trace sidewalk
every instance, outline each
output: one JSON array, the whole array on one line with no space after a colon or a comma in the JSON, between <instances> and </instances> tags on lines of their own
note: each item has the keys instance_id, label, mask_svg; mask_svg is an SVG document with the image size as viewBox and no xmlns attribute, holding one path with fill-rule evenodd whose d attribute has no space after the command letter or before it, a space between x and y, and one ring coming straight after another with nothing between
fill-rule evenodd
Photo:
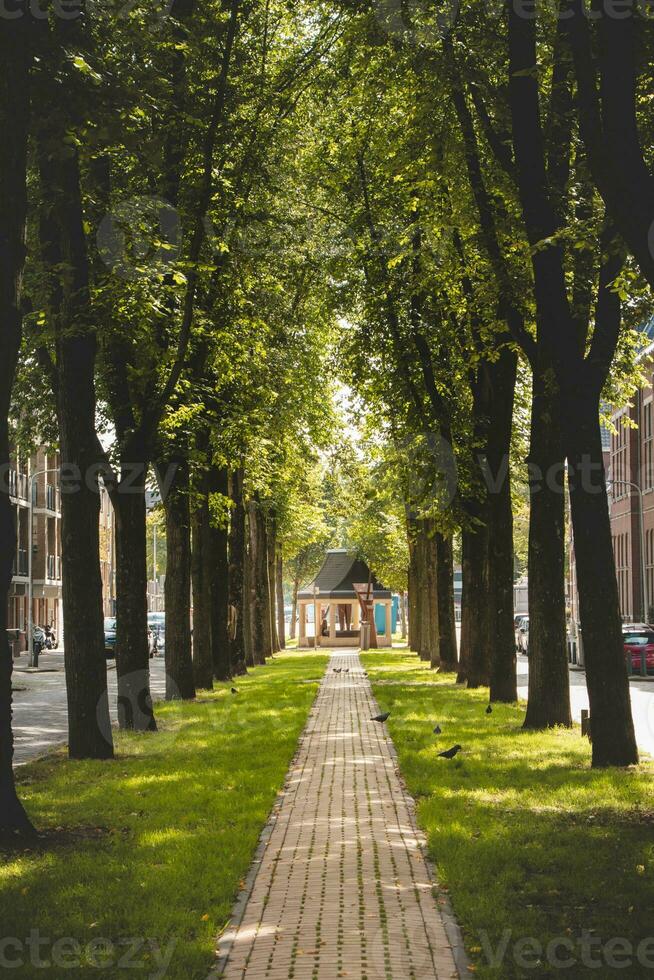
<instances>
[{"instance_id":1,"label":"sidewalk","mask_svg":"<svg viewBox=\"0 0 654 980\"><path fill-rule=\"evenodd\" d=\"M289 775L285 793L264 835L242 902L237 906L231 928L221 937L215 978L256 980L335 980L339 977L396 980L426 977L449 978L461 976L456 964L462 950L457 928L445 909L438 907L433 894L433 883L413 817L413 804L400 782L394 750L385 726L369 721L378 709L356 652L340 651L333 655ZM335 665L350 672L335 674Z\"/></svg>"},{"instance_id":2,"label":"sidewalk","mask_svg":"<svg viewBox=\"0 0 654 980\"><path fill-rule=\"evenodd\" d=\"M26 651L13 661L13 668L15 673L47 673L55 671L64 671L64 653L63 648L50 651L41 652L39 659L39 668L34 668L29 666L29 655Z\"/></svg>"}]
</instances>

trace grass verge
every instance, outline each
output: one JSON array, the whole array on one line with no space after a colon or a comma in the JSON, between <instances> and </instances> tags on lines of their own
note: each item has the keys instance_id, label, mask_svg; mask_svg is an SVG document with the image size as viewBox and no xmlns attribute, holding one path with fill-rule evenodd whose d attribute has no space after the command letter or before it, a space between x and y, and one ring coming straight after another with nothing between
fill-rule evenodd
<instances>
[{"instance_id":1,"label":"grass verge","mask_svg":"<svg viewBox=\"0 0 654 980\"><path fill-rule=\"evenodd\" d=\"M34 822L45 834L45 846L0 856L0 970L15 977L60 976L109 977L140 976L184 980L206 977L214 961L214 940L229 918L232 905L249 867L261 831L282 784L325 667L325 655L282 655L238 682L239 695L230 694L230 684L216 686L214 692L200 695L197 702L158 704L157 715L161 730L157 735L116 734L116 759L110 763L70 762L60 752L18 770L19 791ZM36 949L29 930L37 930L42 946Z\"/></svg>"},{"instance_id":2,"label":"grass verge","mask_svg":"<svg viewBox=\"0 0 654 980\"><path fill-rule=\"evenodd\" d=\"M453 675L436 675L413 655L386 653L363 656L380 708L392 711L388 724L407 786L417 802L417 814L443 889L449 892L476 975L486 978L654 976L654 798L652 792L653 763L624 770L591 770L589 745L578 729L531 733L523 731L524 705L495 705L491 715L485 715L488 692L457 688ZM453 761L437 758L437 753L460 742L464 749ZM431 732L437 722L442 726L441 736Z\"/></svg>"}]
</instances>

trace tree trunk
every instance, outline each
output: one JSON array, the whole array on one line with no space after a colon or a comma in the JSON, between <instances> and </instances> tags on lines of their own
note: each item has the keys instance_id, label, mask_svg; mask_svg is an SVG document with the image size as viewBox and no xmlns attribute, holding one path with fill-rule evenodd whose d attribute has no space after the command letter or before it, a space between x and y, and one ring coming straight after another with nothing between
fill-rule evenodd
<instances>
[{"instance_id":1,"label":"tree trunk","mask_svg":"<svg viewBox=\"0 0 654 980\"><path fill-rule=\"evenodd\" d=\"M448 535L436 534L437 550L437 578L440 662L439 672L457 672L458 662L454 600L454 579L452 538Z\"/></svg>"},{"instance_id":2,"label":"tree trunk","mask_svg":"<svg viewBox=\"0 0 654 980\"><path fill-rule=\"evenodd\" d=\"M47 91L41 113L37 149L43 202L40 214L40 233L47 286L47 316L55 337L56 359L52 367L60 442L61 480L63 608L70 758L106 759L114 757L108 702L99 543L99 490L97 482L97 454L95 378L96 340L90 307L89 274L80 183L79 154L70 133L76 129L75 102L77 94L71 81L66 43L76 44L81 25L78 21L56 22L56 41L46 60L51 71L61 71L65 81Z\"/></svg>"},{"instance_id":3,"label":"tree trunk","mask_svg":"<svg viewBox=\"0 0 654 980\"><path fill-rule=\"evenodd\" d=\"M278 633L277 598L276 561L277 541L275 517L272 513L267 523L267 564L269 591L269 599L268 603L270 611L272 653L280 652L280 639Z\"/></svg>"},{"instance_id":4,"label":"tree trunk","mask_svg":"<svg viewBox=\"0 0 654 980\"><path fill-rule=\"evenodd\" d=\"M510 477L510 453L513 423L514 396L517 367L517 355L505 346L497 360L485 366L490 378L490 422L487 433L488 498L487 509L489 523L488 532L490 647L490 701L512 703L517 701L517 687L513 597L514 567L513 532L513 518Z\"/></svg>"},{"instance_id":5,"label":"tree trunk","mask_svg":"<svg viewBox=\"0 0 654 980\"><path fill-rule=\"evenodd\" d=\"M202 472L198 481L198 499L192 513L192 580L193 602L193 674L196 687L203 690L212 690L214 673L212 653L212 567L213 563L211 526L206 472Z\"/></svg>"},{"instance_id":6,"label":"tree trunk","mask_svg":"<svg viewBox=\"0 0 654 980\"><path fill-rule=\"evenodd\" d=\"M416 608L417 630L417 651L421 660L425 662L431 662L431 650L430 646L432 637L431 633L430 614L431 610L430 601L428 564L428 545L424 518L417 522L418 527L416 542L416 578L417 584L416 595L417 599Z\"/></svg>"},{"instance_id":7,"label":"tree trunk","mask_svg":"<svg viewBox=\"0 0 654 980\"><path fill-rule=\"evenodd\" d=\"M138 482L129 486L118 486L111 494L116 521L116 665L118 692L118 719L121 730L156 731L156 723L153 710L150 686L147 608L147 563L145 487L146 465L137 464Z\"/></svg>"},{"instance_id":8,"label":"tree trunk","mask_svg":"<svg viewBox=\"0 0 654 980\"><path fill-rule=\"evenodd\" d=\"M27 15L26 4L17 4L22 16L4 22L0 34L0 60L4 68L0 74L0 130L6 135L0 143L0 235L3 243L0 252L0 835L33 835L35 831L16 793L13 771L12 687L13 659L6 632L8 601L16 552L16 531L9 491L9 413L22 333L21 299L25 252L27 203L26 184L27 133L29 104L29 74L31 62L29 35L31 20Z\"/></svg>"},{"instance_id":9,"label":"tree trunk","mask_svg":"<svg viewBox=\"0 0 654 980\"><path fill-rule=\"evenodd\" d=\"M472 540L472 532L464 529L461 535L461 548L462 554L461 563L462 583L461 606L461 621L459 655L459 663L457 677L457 683L467 683L468 665L473 638L473 621L475 610L473 593L472 570L471 566L474 547Z\"/></svg>"},{"instance_id":10,"label":"tree trunk","mask_svg":"<svg viewBox=\"0 0 654 980\"><path fill-rule=\"evenodd\" d=\"M249 543L248 587L250 620L252 644L252 659L254 664L265 664L266 658L272 656L272 641L270 607L270 591L268 579L268 552L265 519L259 499L255 496L248 504Z\"/></svg>"},{"instance_id":11,"label":"tree trunk","mask_svg":"<svg viewBox=\"0 0 654 980\"><path fill-rule=\"evenodd\" d=\"M246 544L244 556L243 585L243 592L244 598L243 615L245 662L247 668L254 668L257 664L255 657L255 649L253 633L253 607L251 589L252 591L252 563L248 507L246 507Z\"/></svg>"},{"instance_id":12,"label":"tree trunk","mask_svg":"<svg viewBox=\"0 0 654 980\"><path fill-rule=\"evenodd\" d=\"M488 532L486 524L480 524L472 531L463 531L462 576L463 580L461 645L458 681L467 679L470 689L489 685L490 657L489 643L488 602L489 589L488 572Z\"/></svg>"},{"instance_id":13,"label":"tree trunk","mask_svg":"<svg viewBox=\"0 0 654 980\"><path fill-rule=\"evenodd\" d=\"M168 466L175 466L175 473L163 500L166 519L167 563L165 586L166 632L165 642L166 700L192 699L196 696L191 647L190 603L191 591L190 557L190 493L188 460L183 453L171 457L158 465L158 475L163 497L163 477Z\"/></svg>"},{"instance_id":14,"label":"tree trunk","mask_svg":"<svg viewBox=\"0 0 654 980\"><path fill-rule=\"evenodd\" d=\"M286 649L285 622L284 594L283 581L283 559L281 547L278 547L276 557L276 573L275 577L276 587L277 625L278 640L279 648Z\"/></svg>"},{"instance_id":15,"label":"tree trunk","mask_svg":"<svg viewBox=\"0 0 654 980\"><path fill-rule=\"evenodd\" d=\"M406 641L408 636L407 619L407 591L402 591L400 595L400 609L401 635L402 639Z\"/></svg>"},{"instance_id":16,"label":"tree trunk","mask_svg":"<svg viewBox=\"0 0 654 980\"><path fill-rule=\"evenodd\" d=\"M411 521L408 534L409 556L408 585L409 615L409 649L419 655L421 643L421 634L420 596L418 562L418 546L416 522Z\"/></svg>"},{"instance_id":17,"label":"tree trunk","mask_svg":"<svg viewBox=\"0 0 654 980\"><path fill-rule=\"evenodd\" d=\"M291 615L291 620L289 628L289 635L291 639L295 639L296 635L296 628L298 612L298 602L299 578L296 577L293 581L292 608Z\"/></svg>"},{"instance_id":18,"label":"tree trunk","mask_svg":"<svg viewBox=\"0 0 654 980\"><path fill-rule=\"evenodd\" d=\"M594 767L631 765L639 762L633 724L629 685L624 655L618 592L612 544L599 421L599 398L577 391L566 408L564 418L575 420L566 433L569 468L569 485L585 663L592 732L592 763Z\"/></svg>"},{"instance_id":19,"label":"tree trunk","mask_svg":"<svg viewBox=\"0 0 654 980\"><path fill-rule=\"evenodd\" d=\"M528 567L529 649L528 702L524 728L539 729L561 725L568 727L572 724L566 639L565 580L565 515L564 460L558 398L551 391L552 380L546 385L535 376L532 404L531 437L529 460L530 513Z\"/></svg>"},{"instance_id":20,"label":"tree trunk","mask_svg":"<svg viewBox=\"0 0 654 980\"><path fill-rule=\"evenodd\" d=\"M233 674L230 659L228 617L229 607L229 573L228 550L228 531L226 527L217 526L212 519L209 530L211 563L209 571L211 602L211 640L213 671L214 678L219 681L229 680ZM210 492L226 498L229 492L228 472L225 468L213 466L210 471Z\"/></svg>"},{"instance_id":21,"label":"tree trunk","mask_svg":"<svg viewBox=\"0 0 654 980\"><path fill-rule=\"evenodd\" d=\"M233 674L238 675L246 673L246 657L244 613L244 586L246 529L243 493L244 469L240 467L230 473L229 482L229 491L232 503L229 537L229 641L230 664Z\"/></svg>"},{"instance_id":22,"label":"tree trunk","mask_svg":"<svg viewBox=\"0 0 654 980\"><path fill-rule=\"evenodd\" d=\"M441 665L440 648L439 600L438 591L438 545L436 533L433 527L433 521L427 521L426 525L425 548L426 553L427 589L427 597L429 612L429 651L430 665L432 669L439 669Z\"/></svg>"}]
</instances>

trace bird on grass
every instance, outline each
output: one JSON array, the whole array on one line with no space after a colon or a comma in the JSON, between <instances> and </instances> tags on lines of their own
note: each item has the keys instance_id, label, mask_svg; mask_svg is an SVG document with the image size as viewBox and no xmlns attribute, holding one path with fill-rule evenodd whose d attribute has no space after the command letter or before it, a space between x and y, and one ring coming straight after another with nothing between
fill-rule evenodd
<instances>
[{"instance_id":1,"label":"bird on grass","mask_svg":"<svg viewBox=\"0 0 654 980\"><path fill-rule=\"evenodd\" d=\"M441 734L441 728L439 724L438 724L434 727L433 732L435 734Z\"/></svg>"},{"instance_id":2,"label":"bird on grass","mask_svg":"<svg viewBox=\"0 0 654 980\"><path fill-rule=\"evenodd\" d=\"M489 715L492 713L492 705L489 703L486 709L486 714Z\"/></svg>"},{"instance_id":3,"label":"bird on grass","mask_svg":"<svg viewBox=\"0 0 654 980\"><path fill-rule=\"evenodd\" d=\"M383 723L389 718L391 712L384 712L372 718L371 721Z\"/></svg>"},{"instance_id":4,"label":"bird on grass","mask_svg":"<svg viewBox=\"0 0 654 980\"><path fill-rule=\"evenodd\" d=\"M240 692L234 687L231 688L231 693L234 695L238 694Z\"/></svg>"},{"instance_id":5,"label":"bird on grass","mask_svg":"<svg viewBox=\"0 0 654 980\"><path fill-rule=\"evenodd\" d=\"M451 748L438 754L438 757L442 757L448 759L453 759L462 748L458 743Z\"/></svg>"}]
</instances>

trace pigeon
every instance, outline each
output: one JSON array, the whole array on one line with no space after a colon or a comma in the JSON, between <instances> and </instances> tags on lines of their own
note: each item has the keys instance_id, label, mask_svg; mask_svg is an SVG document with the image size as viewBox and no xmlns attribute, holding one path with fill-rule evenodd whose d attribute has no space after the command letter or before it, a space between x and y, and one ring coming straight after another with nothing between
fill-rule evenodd
<instances>
[{"instance_id":1,"label":"pigeon","mask_svg":"<svg viewBox=\"0 0 654 980\"><path fill-rule=\"evenodd\" d=\"M367 672L363 672L363 675L364 677L368 677L368 673Z\"/></svg>"},{"instance_id":2,"label":"pigeon","mask_svg":"<svg viewBox=\"0 0 654 980\"><path fill-rule=\"evenodd\" d=\"M438 757L442 757L448 759L453 759L462 748L462 746L457 744L451 748L438 754Z\"/></svg>"},{"instance_id":3,"label":"pigeon","mask_svg":"<svg viewBox=\"0 0 654 980\"><path fill-rule=\"evenodd\" d=\"M484 712L488 715L492 713L492 705L489 703L486 709L486 712Z\"/></svg>"},{"instance_id":4,"label":"pigeon","mask_svg":"<svg viewBox=\"0 0 654 980\"><path fill-rule=\"evenodd\" d=\"M390 715L390 712L384 712L372 718L371 721L378 722L386 722Z\"/></svg>"},{"instance_id":5,"label":"pigeon","mask_svg":"<svg viewBox=\"0 0 654 980\"><path fill-rule=\"evenodd\" d=\"M333 668L333 672L337 674L338 674L341 672L342 668Z\"/></svg>"},{"instance_id":6,"label":"pigeon","mask_svg":"<svg viewBox=\"0 0 654 980\"><path fill-rule=\"evenodd\" d=\"M344 668L343 671L345 673L349 673L349 668Z\"/></svg>"},{"instance_id":7,"label":"pigeon","mask_svg":"<svg viewBox=\"0 0 654 980\"><path fill-rule=\"evenodd\" d=\"M438 724L434 727L433 732L435 734L441 734L441 728L439 724Z\"/></svg>"},{"instance_id":8,"label":"pigeon","mask_svg":"<svg viewBox=\"0 0 654 980\"><path fill-rule=\"evenodd\" d=\"M234 696L235 695L239 693L237 689L234 687L231 688L231 692Z\"/></svg>"}]
</instances>

